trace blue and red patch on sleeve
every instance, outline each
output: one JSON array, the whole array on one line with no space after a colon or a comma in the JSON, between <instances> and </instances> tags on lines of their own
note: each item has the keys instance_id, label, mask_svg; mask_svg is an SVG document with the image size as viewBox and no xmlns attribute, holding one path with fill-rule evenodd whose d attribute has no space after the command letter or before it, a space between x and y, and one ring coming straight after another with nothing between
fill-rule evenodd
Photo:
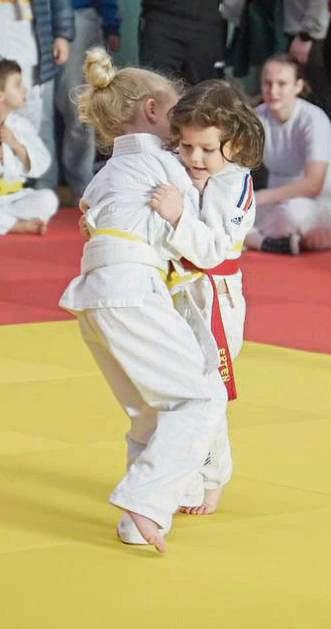
<instances>
[{"instance_id":1,"label":"blue and red patch on sleeve","mask_svg":"<svg viewBox=\"0 0 331 629\"><path fill-rule=\"evenodd\" d=\"M248 172L245 176L244 182L241 194L238 202L236 207L240 210L245 214L247 213L251 206L253 202L253 184L251 175Z\"/></svg>"}]
</instances>

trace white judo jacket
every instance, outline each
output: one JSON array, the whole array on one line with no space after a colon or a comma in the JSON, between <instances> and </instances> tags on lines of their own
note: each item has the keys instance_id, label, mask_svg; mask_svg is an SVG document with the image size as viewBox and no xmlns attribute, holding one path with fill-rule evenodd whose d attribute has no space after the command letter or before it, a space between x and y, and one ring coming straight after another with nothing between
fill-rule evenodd
<instances>
[{"instance_id":1,"label":"white judo jacket","mask_svg":"<svg viewBox=\"0 0 331 629\"><path fill-rule=\"evenodd\" d=\"M167 271L169 261L175 261L178 272L185 274L179 262L183 256L201 268L212 268L225 260L239 257L244 237L254 223L255 207L249 170L230 164L218 175L210 178L204 194L201 214L199 206L199 193L194 187L184 168L173 154L163 149L159 137L147 134L134 134L116 138L112 156L105 166L94 178L83 195L92 207L86 214L87 222L91 229L117 229L142 238L142 243L106 235L97 235L86 244L82 261L82 273L70 283L60 301L61 306L72 311L96 308L142 305L153 281L160 281L160 270ZM184 196L185 210L175 229L150 208L151 193L154 187L163 183L171 183L177 186ZM218 352L210 331L209 305L197 326L199 339L207 351L209 368L214 369L218 364ZM241 289L241 272L228 278L229 289ZM209 282L202 278L204 289L210 294Z\"/></svg>"},{"instance_id":2,"label":"white judo jacket","mask_svg":"<svg viewBox=\"0 0 331 629\"><path fill-rule=\"evenodd\" d=\"M6 143L2 143L3 157L3 163L0 163L0 178L6 182L19 182L24 183L28 178L37 179L47 170L50 164L50 156L47 149L37 134L35 129L29 121L17 113L11 112L4 123L13 133L19 142L26 148L30 162L30 167L27 171L20 160ZM14 201L30 194L31 189L25 188L10 194L0 195L0 207L9 205Z\"/></svg>"}]
</instances>

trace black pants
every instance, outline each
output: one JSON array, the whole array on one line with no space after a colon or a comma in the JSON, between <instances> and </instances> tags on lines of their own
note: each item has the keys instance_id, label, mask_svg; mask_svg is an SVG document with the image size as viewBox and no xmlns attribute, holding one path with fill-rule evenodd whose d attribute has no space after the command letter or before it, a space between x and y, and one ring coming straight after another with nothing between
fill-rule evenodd
<instances>
[{"instance_id":1,"label":"black pants","mask_svg":"<svg viewBox=\"0 0 331 629\"><path fill-rule=\"evenodd\" d=\"M308 97L309 101L323 109L330 119L331 117L331 77L325 65L325 40L317 40L312 43L312 46L308 61L303 67L304 73L304 77L311 89L311 93ZM289 35L289 46L294 37L290 36Z\"/></svg>"},{"instance_id":2,"label":"black pants","mask_svg":"<svg viewBox=\"0 0 331 629\"><path fill-rule=\"evenodd\" d=\"M216 13L215 22L182 18L170 14L152 11L145 14L140 22L139 43L140 61L141 65L165 72L172 75L183 77L188 83L195 84L203 80L213 78L219 75L215 67L215 62L223 62L224 58L226 31L226 24Z\"/></svg>"}]
</instances>

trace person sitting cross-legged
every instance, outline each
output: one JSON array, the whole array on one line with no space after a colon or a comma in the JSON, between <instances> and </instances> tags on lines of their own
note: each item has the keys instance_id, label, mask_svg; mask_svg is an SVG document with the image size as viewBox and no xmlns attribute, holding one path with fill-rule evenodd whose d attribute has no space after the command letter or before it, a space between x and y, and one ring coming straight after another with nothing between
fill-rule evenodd
<instances>
[{"instance_id":1,"label":"person sitting cross-legged","mask_svg":"<svg viewBox=\"0 0 331 629\"><path fill-rule=\"evenodd\" d=\"M16 112L26 104L26 91L22 83L22 71L16 61L0 58L0 236L10 232L23 233L32 233L41 235L45 233L49 219L57 212L58 200L54 192L48 189L36 190L24 186L27 179L36 179L48 168L50 161L49 153L30 122Z\"/></svg>"},{"instance_id":2,"label":"person sitting cross-legged","mask_svg":"<svg viewBox=\"0 0 331 629\"><path fill-rule=\"evenodd\" d=\"M319 250L331 248L331 199L326 196L328 164L331 158L331 123L325 113L318 107L300 97L304 93L305 85L298 63L287 55L278 55L268 59L264 66L262 74L262 94L264 103L257 108L257 112L264 126L266 136L263 161L268 171L268 181L266 187L256 192L257 213L255 227L247 236L246 245L248 249L254 249L275 253L296 254L304 250Z\"/></svg>"}]
</instances>

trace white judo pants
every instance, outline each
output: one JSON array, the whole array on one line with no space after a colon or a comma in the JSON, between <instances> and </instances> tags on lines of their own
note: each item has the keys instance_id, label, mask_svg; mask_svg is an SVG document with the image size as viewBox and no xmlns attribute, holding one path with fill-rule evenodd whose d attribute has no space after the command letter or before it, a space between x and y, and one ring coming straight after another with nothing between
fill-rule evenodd
<instances>
[{"instance_id":1,"label":"white judo pants","mask_svg":"<svg viewBox=\"0 0 331 629\"><path fill-rule=\"evenodd\" d=\"M55 193L51 189L40 190L26 189L24 195L15 199L15 195L11 200L11 195L6 195L6 197L0 197L0 235L4 235L10 231L14 226L18 219L28 219L37 218L47 222L56 212L58 208L58 199Z\"/></svg>"},{"instance_id":2,"label":"white judo pants","mask_svg":"<svg viewBox=\"0 0 331 629\"><path fill-rule=\"evenodd\" d=\"M312 229L326 227L331 228L331 205L330 198L319 197L318 199L302 198L295 198L273 206L261 206L257 207L255 228L267 237L275 238L288 236L294 233L304 235Z\"/></svg>"},{"instance_id":3,"label":"white judo pants","mask_svg":"<svg viewBox=\"0 0 331 629\"><path fill-rule=\"evenodd\" d=\"M83 337L119 402L129 415L132 426L128 434L129 457L132 462L125 477L115 489L110 499L113 504L123 509L132 510L152 519L165 529L171 525L172 515L181 503L181 498L203 464L216 435L222 435L223 450L229 455L224 460L224 478L228 478L231 459L225 410L227 401L227 394L217 372L206 374L204 356L191 328L173 308L170 296L168 300L156 293L147 294L143 305L139 307L132 306L87 310L77 314Z\"/></svg>"},{"instance_id":4,"label":"white judo pants","mask_svg":"<svg viewBox=\"0 0 331 629\"><path fill-rule=\"evenodd\" d=\"M197 475L192 480L181 500L181 506L197 506L202 503L200 494L201 480L205 489L214 489L229 482L232 474L232 458L229 440L225 442L221 433L216 435L203 466ZM236 287L231 289L231 293L219 294L220 307L222 315L222 319L232 361L238 356L242 348L244 337L244 326L246 310L246 304L241 289ZM182 300L176 299L176 306L181 315L189 321L190 319L190 307L183 292Z\"/></svg>"}]
</instances>

